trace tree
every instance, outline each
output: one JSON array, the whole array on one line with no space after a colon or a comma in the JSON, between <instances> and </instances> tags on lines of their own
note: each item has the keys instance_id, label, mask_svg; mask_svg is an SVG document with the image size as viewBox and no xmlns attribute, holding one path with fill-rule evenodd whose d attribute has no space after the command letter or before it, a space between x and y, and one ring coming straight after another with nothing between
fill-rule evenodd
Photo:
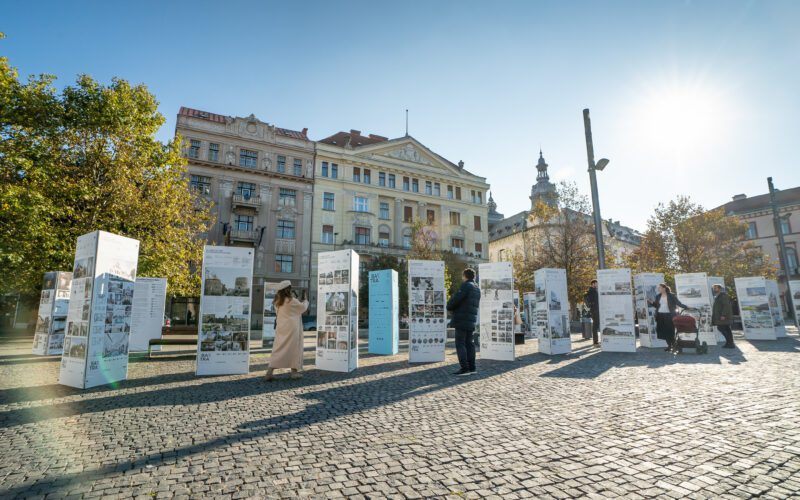
<instances>
[{"instance_id":1,"label":"tree","mask_svg":"<svg viewBox=\"0 0 800 500\"><path fill-rule=\"evenodd\" d=\"M461 284L461 274L468 264L462 256L449 252L441 250L440 239L434 228L419 219L413 219L411 233L411 248L409 254L409 259L428 260L439 260L444 262L445 266L444 276L445 280L445 288L449 297L453 295Z\"/></svg>"},{"instance_id":2,"label":"tree","mask_svg":"<svg viewBox=\"0 0 800 500\"><path fill-rule=\"evenodd\" d=\"M36 294L45 271L72 269L75 242L78 236L96 230L104 230L140 240L138 275L167 277L172 294L197 294L199 279L191 265L201 261L203 241L196 236L207 230L210 218L208 207L187 188L185 162L180 153L180 137L164 144L155 139L155 134L164 121L153 95L142 85L131 85L126 80L116 79L104 86L85 74L59 92L54 87L54 76L42 75L20 83L17 71L9 65L7 58L0 58L0 276L0 291Z\"/></svg>"},{"instance_id":3,"label":"tree","mask_svg":"<svg viewBox=\"0 0 800 500\"><path fill-rule=\"evenodd\" d=\"M360 286L359 295L360 313L364 318L368 312L369 306L369 283L368 277L370 271L393 269L398 273L398 296L400 316L403 316L408 310L408 295L407 266L404 261L394 256L382 254L372 257L362 268L360 278Z\"/></svg>"}]
</instances>

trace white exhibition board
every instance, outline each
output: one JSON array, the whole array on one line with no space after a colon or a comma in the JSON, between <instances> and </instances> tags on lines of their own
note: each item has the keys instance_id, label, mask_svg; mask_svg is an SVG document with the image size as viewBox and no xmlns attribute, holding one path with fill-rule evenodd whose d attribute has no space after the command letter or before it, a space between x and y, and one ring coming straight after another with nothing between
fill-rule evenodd
<instances>
[{"instance_id":1,"label":"white exhibition board","mask_svg":"<svg viewBox=\"0 0 800 500\"><path fill-rule=\"evenodd\" d=\"M526 338L535 338L538 336L538 332L536 322L536 296L535 292L525 292L523 295L523 306L525 322L527 329Z\"/></svg>"},{"instance_id":2,"label":"white exhibition board","mask_svg":"<svg viewBox=\"0 0 800 500\"><path fill-rule=\"evenodd\" d=\"M134 239L102 231L96 231L78 237L77 241L63 355L61 363L59 383L78 388L88 388L127 379L129 337L131 328L133 299L138 261L139 241Z\"/></svg>"},{"instance_id":3,"label":"white exhibition board","mask_svg":"<svg viewBox=\"0 0 800 500\"><path fill-rule=\"evenodd\" d=\"M481 291L480 309L480 353L482 359L505 360L513 361L515 357L514 346L514 325L513 278L511 262L479 263L479 287Z\"/></svg>"},{"instance_id":4,"label":"white exhibition board","mask_svg":"<svg viewBox=\"0 0 800 500\"><path fill-rule=\"evenodd\" d=\"M276 290L265 286L264 289L263 312L262 337L262 346L268 340L274 340L275 336L275 332L276 312L274 308L274 301L276 293Z\"/></svg>"},{"instance_id":5,"label":"white exhibition board","mask_svg":"<svg viewBox=\"0 0 800 500\"><path fill-rule=\"evenodd\" d=\"M409 363L445 361L445 347L447 338L446 305L447 299L446 295L444 273L445 267L443 261L409 260L408 264L409 340Z\"/></svg>"},{"instance_id":6,"label":"white exhibition board","mask_svg":"<svg viewBox=\"0 0 800 500\"><path fill-rule=\"evenodd\" d=\"M129 351L147 351L149 346L149 339L161 339L164 320L167 286L167 278L137 277L134 289ZM152 350L159 350L161 346L154 346Z\"/></svg>"},{"instance_id":7,"label":"white exhibition board","mask_svg":"<svg viewBox=\"0 0 800 500\"><path fill-rule=\"evenodd\" d=\"M513 302L515 310L521 317L522 313L520 306L520 294L519 290L514 289L513 292ZM522 324L516 324L516 321L514 324L514 333L517 334L522 332Z\"/></svg>"},{"instance_id":8,"label":"white exhibition board","mask_svg":"<svg viewBox=\"0 0 800 500\"><path fill-rule=\"evenodd\" d=\"M539 336L538 340L539 352L552 355L570 353L571 345L569 317L569 308L566 271L562 269L543 268L535 271L534 278L537 300L536 305Z\"/></svg>"},{"instance_id":9,"label":"white exhibition board","mask_svg":"<svg viewBox=\"0 0 800 500\"><path fill-rule=\"evenodd\" d=\"M636 341L633 314L634 316L631 280L631 271L627 267L617 269L603 269L597 271L601 343L601 350L612 352L636 352Z\"/></svg>"},{"instance_id":10,"label":"white exhibition board","mask_svg":"<svg viewBox=\"0 0 800 500\"><path fill-rule=\"evenodd\" d=\"M200 308L198 323L198 333L196 375L245 374L249 372L249 347L252 283L254 252L253 248L205 245L203 257Z\"/></svg>"},{"instance_id":11,"label":"white exhibition board","mask_svg":"<svg viewBox=\"0 0 800 500\"><path fill-rule=\"evenodd\" d=\"M762 277L743 277L735 279L735 284L745 339L751 340L775 340L776 336L773 319L769 303L769 297L767 289L766 279Z\"/></svg>"},{"instance_id":12,"label":"white exhibition board","mask_svg":"<svg viewBox=\"0 0 800 500\"><path fill-rule=\"evenodd\" d=\"M718 331L711 324L713 298L710 294L707 273L685 273L675 275L676 295L681 302L693 310L684 312L694 317L699 331L699 339L700 343L706 342L709 346L718 344ZM694 335L680 334L682 338L689 338L694 339Z\"/></svg>"},{"instance_id":13,"label":"white exhibition board","mask_svg":"<svg viewBox=\"0 0 800 500\"><path fill-rule=\"evenodd\" d=\"M782 303L778 285L776 280L765 280L766 284L770 308L771 314L773 318L773 326L775 330L776 338L782 338L787 336L785 323L783 313Z\"/></svg>"},{"instance_id":14,"label":"white exhibition board","mask_svg":"<svg viewBox=\"0 0 800 500\"><path fill-rule=\"evenodd\" d=\"M316 369L339 372L348 372L358 368L358 301L359 279L359 256L353 249L318 253L318 283Z\"/></svg>"},{"instance_id":15,"label":"white exhibition board","mask_svg":"<svg viewBox=\"0 0 800 500\"><path fill-rule=\"evenodd\" d=\"M663 273L640 273L633 276L634 292L639 329L639 339L642 347L653 348L662 348L667 347L666 341L657 337L656 324L656 309L649 304L656 299L658 285L664 282L664 277Z\"/></svg>"},{"instance_id":16,"label":"white exhibition board","mask_svg":"<svg viewBox=\"0 0 800 500\"><path fill-rule=\"evenodd\" d=\"M794 308L794 316L797 327L800 328L800 280L792 280L788 282L788 291L791 295L793 308Z\"/></svg>"},{"instance_id":17,"label":"white exhibition board","mask_svg":"<svg viewBox=\"0 0 800 500\"><path fill-rule=\"evenodd\" d=\"M55 355L62 354L66 325L72 277L72 272L49 272L44 274L43 284L41 292L32 352L36 355Z\"/></svg>"}]
</instances>

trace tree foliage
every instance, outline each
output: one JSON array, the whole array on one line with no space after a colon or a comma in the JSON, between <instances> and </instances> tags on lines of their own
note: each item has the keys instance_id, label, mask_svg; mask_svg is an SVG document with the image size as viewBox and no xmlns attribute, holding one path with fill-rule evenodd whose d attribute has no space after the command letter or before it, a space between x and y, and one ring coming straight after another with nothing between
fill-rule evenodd
<instances>
[{"instance_id":1,"label":"tree foliage","mask_svg":"<svg viewBox=\"0 0 800 500\"><path fill-rule=\"evenodd\" d=\"M201 260L203 241L195 236L205 231L210 219L208 208L186 188L185 163L179 149L179 137L165 144L155 139L155 134L164 121L153 95L142 85L132 85L119 78L104 86L84 74L73 84L57 92L52 75L43 75L21 82L6 58L0 58L0 271L2 292L37 293L44 272L72 269L76 237L95 230L104 230L140 240L139 275L167 277L172 294L196 294L200 280L190 267Z\"/></svg>"},{"instance_id":2,"label":"tree foliage","mask_svg":"<svg viewBox=\"0 0 800 500\"><path fill-rule=\"evenodd\" d=\"M456 292L461 283L461 276L463 271L468 265L467 261L461 256L441 249L441 242L438 233L429 225L420 219L416 219L412 222L411 247L409 254L409 259L428 260L439 260L445 263L445 289L450 297Z\"/></svg>"},{"instance_id":3,"label":"tree foliage","mask_svg":"<svg viewBox=\"0 0 800 500\"><path fill-rule=\"evenodd\" d=\"M399 310L402 317L408 312L408 271L406 263L402 260L392 255L383 254L371 257L361 269L359 297L360 311L361 317L367 318L369 306L369 282L368 277L370 271L393 269L398 273Z\"/></svg>"}]
</instances>

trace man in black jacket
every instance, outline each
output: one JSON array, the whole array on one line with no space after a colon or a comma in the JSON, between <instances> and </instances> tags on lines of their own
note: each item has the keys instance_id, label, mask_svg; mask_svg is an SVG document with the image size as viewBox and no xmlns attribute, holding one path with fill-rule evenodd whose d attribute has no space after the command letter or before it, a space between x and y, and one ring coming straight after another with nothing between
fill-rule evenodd
<instances>
[{"instance_id":1,"label":"man in black jacket","mask_svg":"<svg viewBox=\"0 0 800 500\"><path fill-rule=\"evenodd\" d=\"M468 268L461 273L463 282L459 289L450 299L447 304L447 310L451 312L451 324L455 330L455 341L460 367L456 375L470 375L476 371L475 360L475 350L473 335L478 317L478 312L481 295L480 290L474 281L476 272L472 269Z\"/></svg>"},{"instance_id":2,"label":"man in black jacket","mask_svg":"<svg viewBox=\"0 0 800 500\"><path fill-rule=\"evenodd\" d=\"M584 298L585 305L589 308L592 320L592 329L593 345L598 346L599 342L598 334L599 328L599 298L597 288L598 283L597 280L592 280L589 289Z\"/></svg>"}]
</instances>

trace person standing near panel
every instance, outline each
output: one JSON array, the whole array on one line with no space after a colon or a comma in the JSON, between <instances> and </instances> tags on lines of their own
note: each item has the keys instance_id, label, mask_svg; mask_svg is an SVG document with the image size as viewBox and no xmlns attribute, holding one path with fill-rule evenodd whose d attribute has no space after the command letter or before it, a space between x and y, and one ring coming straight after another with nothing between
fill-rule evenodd
<instances>
[{"instance_id":1,"label":"person standing near panel","mask_svg":"<svg viewBox=\"0 0 800 500\"><path fill-rule=\"evenodd\" d=\"M451 325L455 330L455 344L461 369L453 374L460 376L470 375L476 372L475 357L475 348L473 336L478 318L479 305L481 297L480 289L475 282L475 270L468 268L462 272L462 283L459 289L450 299L447 304L447 310L452 313Z\"/></svg>"},{"instance_id":2,"label":"person standing near panel","mask_svg":"<svg viewBox=\"0 0 800 500\"><path fill-rule=\"evenodd\" d=\"M596 279L591 281L590 287L584 297L584 301L590 312L592 320L592 330L593 346L599 346L599 336L598 336L600 320L599 315L599 298L597 289L598 283Z\"/></svg>"},{"instance_id":3,"label":"person standing near panel","mask_svg":"<svg viewBox=\"0 0 800 500\"><path fill-rule=\"evenodd\" d=\"M673 323L673 319L676 315L678 305L686 310L687 306L680 301L667 284L662 283L657 286L657 294L654 300L648 301L650 305L656 308L656 329L658 338L666 341L667 345L665 351L675 351L675 327Z\"/></svg>"},{"instance_id":4,"label":"person standing near panel","mask_svg":"<svg viewBox=\"0 0 800 500\"><path fill-rule=\"evenodd\" d=\"M265 378L268 382L273 379L274 370L280 368L290 368L292 372L291 378L300 378L303 365L303 338L302 315L308 308L309 304L304 294L302 301L293 295L290 281L285 280L279 283L264 285L277 291L273 303L276 313L276 328L272 352Z\"/></svg>"},{"instance_id":5,"label":"person standing near panel","mask_svg":"<svg viewBox=\"0 0 800 500\"><path fill-rule=\"evenodd\" d=\"M714 299L712 311L712 325L716 326L718 330L722 333L725 338L725 343L722 348L735 348L731 327L732 317L732 305L729 297L720 284L714 284L712 288Z\"/></svg>"}]
</instances>

